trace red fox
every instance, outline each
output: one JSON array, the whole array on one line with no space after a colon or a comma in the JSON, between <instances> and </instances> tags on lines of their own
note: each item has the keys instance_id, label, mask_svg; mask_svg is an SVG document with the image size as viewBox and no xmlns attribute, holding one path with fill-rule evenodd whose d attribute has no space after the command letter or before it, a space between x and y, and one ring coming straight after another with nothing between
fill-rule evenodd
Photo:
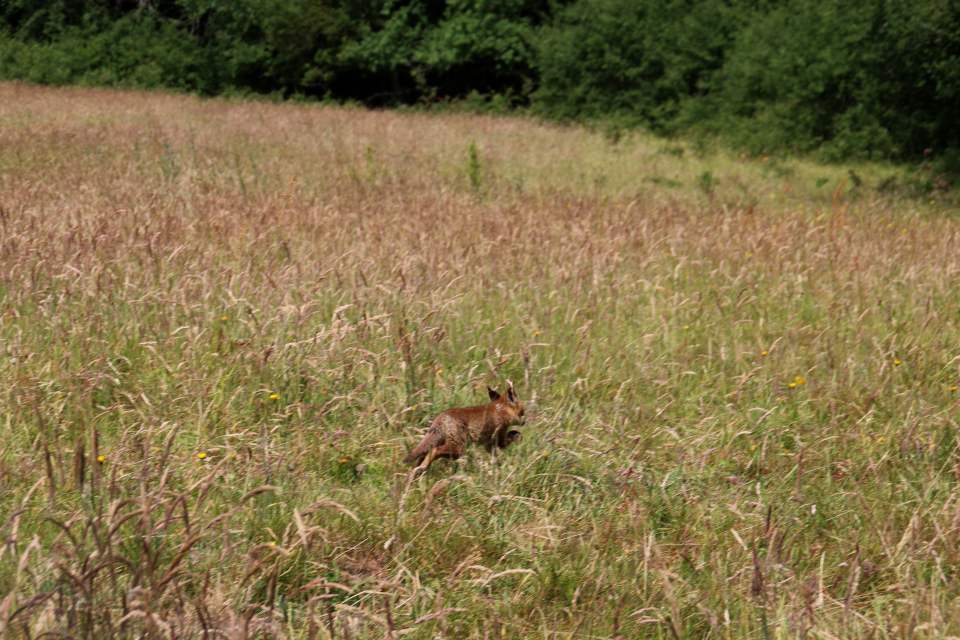
<instances>
[{"instance_id":1,"label":"red fox","mask_svg":"<svg viewBox=\"0 0 960 640\"><path fill-rule=\"evenodd\" d=\"M463 456L467 443L474 442L482 444L489 453L493 448L502 449L521 439L520 431L508 430L510 426L526 424L524 406L510 383L504 396L488 386L488 391L491 402L485 405L448 409L435 417L425 436L404 462L415 462L414 478L424 473L435 458L446 457L455 460Z\"/></svg>"}]
</instances>

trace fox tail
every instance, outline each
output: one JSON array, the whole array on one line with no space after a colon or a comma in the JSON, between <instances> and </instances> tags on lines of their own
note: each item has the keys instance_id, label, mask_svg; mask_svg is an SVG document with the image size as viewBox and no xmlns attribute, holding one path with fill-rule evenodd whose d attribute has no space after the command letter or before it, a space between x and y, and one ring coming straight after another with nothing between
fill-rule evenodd
<instances>
[{"instance_id":1,"label":"fox tail","mask_svg":"<svg viewBox=\"0 0 960 640\"><path fill-rule=\"evenodd\" d=\"M403 461L405 463L414 463L419 465L431 450L435 447L441 446L445 441L444 435L438 431L430 430L416 447Z\"/></svg>"}]
</instances>

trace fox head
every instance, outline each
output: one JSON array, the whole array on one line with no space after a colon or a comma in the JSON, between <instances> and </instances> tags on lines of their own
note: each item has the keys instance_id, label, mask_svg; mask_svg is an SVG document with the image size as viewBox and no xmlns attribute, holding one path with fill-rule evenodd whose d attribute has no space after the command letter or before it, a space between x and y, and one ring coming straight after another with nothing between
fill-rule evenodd
<instances>
[{"instance_id":1,"label":"fox head","mask_svg":"<svg viewBox=\"0 0 960 640\"><path fill-rule=\"evenodd\" d=\"M524 406L512 384L508 383L508 387L506 393L502 395L492 388L488 386L488 391L491 402L500 406L501 413L505 426L524 425L526 420ZM518 431L516 436L520 437Z\"/></svg>"}]
</instances>

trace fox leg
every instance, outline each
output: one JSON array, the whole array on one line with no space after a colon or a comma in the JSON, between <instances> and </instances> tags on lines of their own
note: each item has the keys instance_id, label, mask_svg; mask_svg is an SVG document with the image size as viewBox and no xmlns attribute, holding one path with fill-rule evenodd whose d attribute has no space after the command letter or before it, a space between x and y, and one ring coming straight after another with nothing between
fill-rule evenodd
<instances>
[{"instance_id":1,"label":"fox leg","mask_svg":"<svg viewBox=\"0 0 960 640\"><path fill-rule=\"evenodd\" d=\"M456 460L463 456L464 451L462 447L458 447L454 444L450 443L445 443L435 448L436 453L434 458L446 457L452 460Z\"/></svg>"},{"instance_id":2,"label":"fox leg","mask_svg":"<svg viewBox=\"0 0 960 640\"><path fill-rule=\"evenodd\" d=\"M464 448L453 443L445 442L444 444L434 447L429 451L421 465L414 469L414 478L422 475L427 469L434 459L441 457L446 457L452 460L457 460L464 454Z\"/></svg>"},{"instance_id":3,"label":"fox leg","mask_svg":"<svg viewBox=\"0 0 960 640\"><path fill-rule=\"evenodd\" d=\"M493 440L486 444L487 453L491 453L495 449L504 449L515 442L519 441L522 437L522 435L519 431L502 428L496 434Z\"/></svg>"},{"instance_id":4,"label":"fox leg","mask_svg":"<svg viewBox=\"0 0 960 640\"><path fill-rule=\"evenodd\" d=\"M431 463L432 463L433 459L437 457L440 447L433 447L427 454L421 464L413 469L413 477L415 478L425 473Z\"/></svg>"}]
</instances>

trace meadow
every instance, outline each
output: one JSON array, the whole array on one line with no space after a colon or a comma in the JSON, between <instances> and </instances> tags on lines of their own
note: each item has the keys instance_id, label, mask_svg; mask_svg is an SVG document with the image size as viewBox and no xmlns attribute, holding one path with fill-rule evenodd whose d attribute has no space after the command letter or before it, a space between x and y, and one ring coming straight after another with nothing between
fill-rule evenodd
<instances>
[{"instance_id":1,"label":"meadow","mask_svg":"<svg viewBox=\"0 0 960 640\"><path fill-rule=\"evenodd\" d=\"M909 171L882 165L824 166L786 158L750 156L637 133L614 142L588 127L543 124L529 118L392 112L129 92L0 84L0 511L4 543L0 565L0 626L3 638L86 638L940 638L960 635L960 429L957 422L960 375L960 214L955 194L911 191ZM474 448L460 462L439 461L417 481L401 461L440 409L485 402L486 387L514 383L528 410L522 441L493 458Z\"/></svg>"}]
</instances>

